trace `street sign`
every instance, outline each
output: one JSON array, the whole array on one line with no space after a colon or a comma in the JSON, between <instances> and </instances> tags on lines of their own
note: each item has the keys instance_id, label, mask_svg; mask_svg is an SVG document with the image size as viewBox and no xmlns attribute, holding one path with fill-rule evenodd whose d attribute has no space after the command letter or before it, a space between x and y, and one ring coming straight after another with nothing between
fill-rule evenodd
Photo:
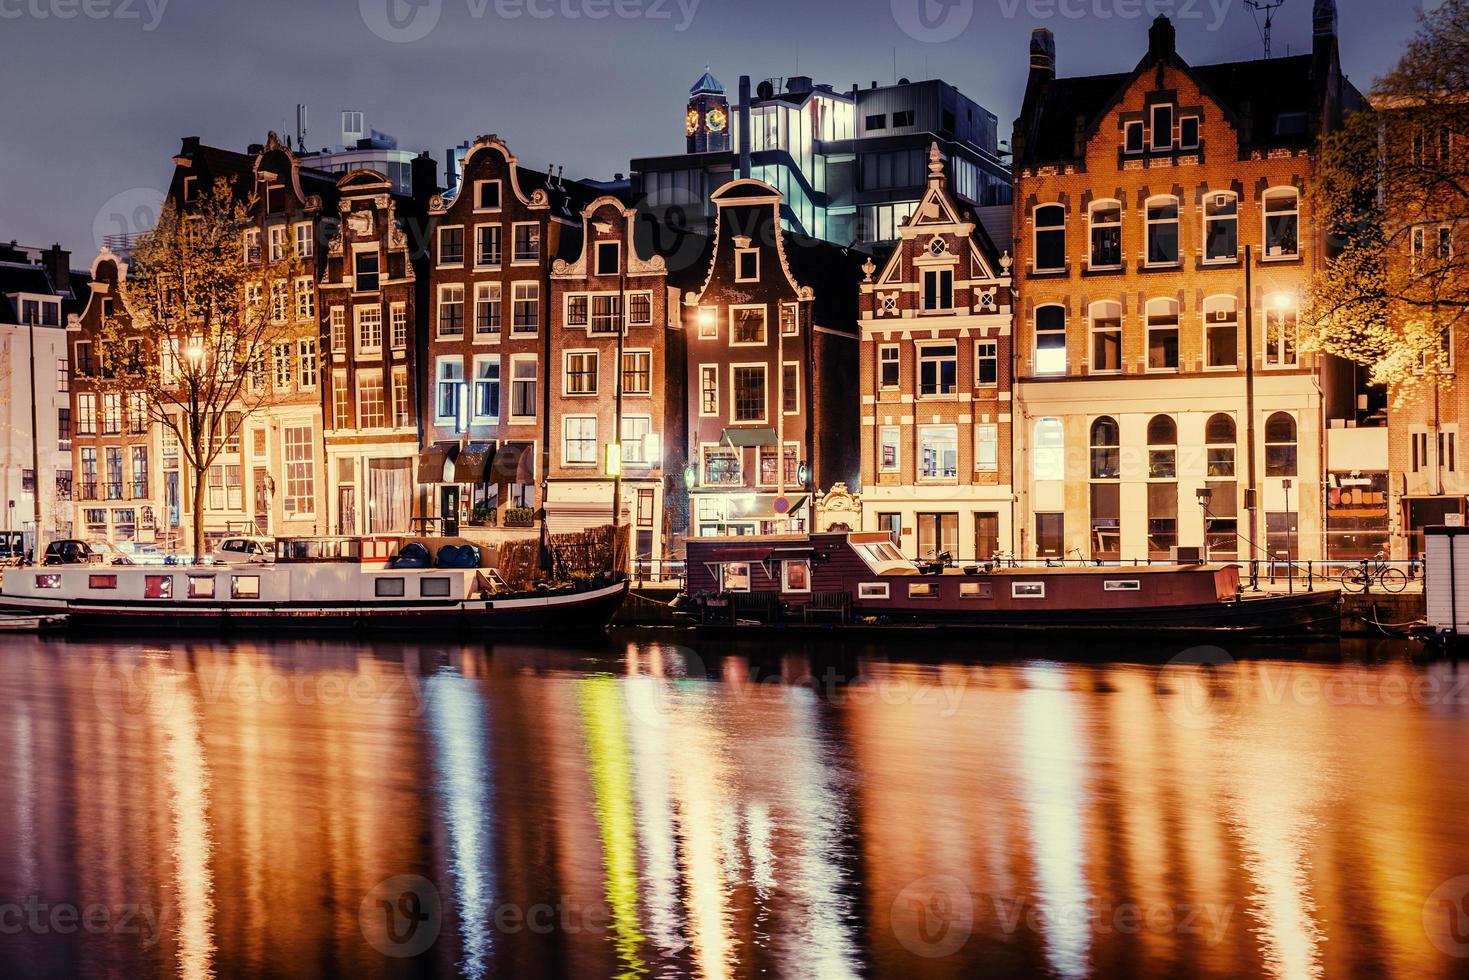
<instances>
[{"instance_id":1,"label":"street sign","mask_svg":"<svg viewBox=\"0 0 1469 980\"><path fill-rule=\"evenodd\" d=\"M776 499L773 504L773 509L776 514L784 515L790 511L791 503L787 497L781 496Z\"/></svg>"}]
</instances>

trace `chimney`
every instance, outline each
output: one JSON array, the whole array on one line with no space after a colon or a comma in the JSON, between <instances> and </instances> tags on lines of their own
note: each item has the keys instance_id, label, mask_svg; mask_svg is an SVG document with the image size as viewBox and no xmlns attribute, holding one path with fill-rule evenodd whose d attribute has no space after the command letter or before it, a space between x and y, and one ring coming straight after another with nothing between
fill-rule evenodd
<instances>
[{"instance_id":1,"label":"chimney","mask_svg":"<svg viewBox=\"0 0 1469 980\"><path fill-rule=\"evenodd\" d=\"M70 269L70 260L71 254L69 250L62 250L58 243L42 251L41 262L51 279L53 287L58 293L69 292L71 288Z\"/></svg>"},{"instance_id":2,"label":"chimney","mask_svg":"<svg viewBox=\"0 0 1469 980\"><path fill-rule=\"evenodd\" d=\"M1045 27L1033 30L1030 45L1030 72L1032 81L1045 80L1054 80L1056 76L1056 45L1054 33Z\"/></svg>"},{"instance_id":3,"label":"chimney","mask_svg":"<svg viewBox=\"0 0 1469 980\"><path fill-rule=\"evenodd\" d=\"M751 150L751 119L750 110L751 100L750 77L742 74L739 79L738 93L739 147L739 174L742 179L748 179L752 173Z\"/></svg>"},{"instance_id":4,"label":"chimney","mask_svg":"<svg viewBox=\"0 0 1469 980\"><path fill-rule=\"evenodd\" d=\"M1313 12L1313 20L1314 36L1318 39L1329 37L1335 38L1337 34L1338 18L1337 6L1335 0L1315 0Z\"/></svg>"},{"instance_id":5,"label":"chimney","mask_svg":"<svg viewBox=\"0 0 1469 980\"><path fill-rule=\"evenodd\" d=\"M1153 23L1149 31L1149 54L1152 59L1159 60L1173 57L1176 52L1176 29L1167 17L1160 15Z\"/></svg>"},{"instance_id":6,"label":"chimney","mask_svg":"<svg viewBox=\"0 0 1469 980\"><path fill-rule=\"evenodd\" d=\"M438 191L436 162L427 151L423 151L412 161L410 170L412 185L411 193L414 199L426 205L430 198Z\"/></svg>"}]
</instances>

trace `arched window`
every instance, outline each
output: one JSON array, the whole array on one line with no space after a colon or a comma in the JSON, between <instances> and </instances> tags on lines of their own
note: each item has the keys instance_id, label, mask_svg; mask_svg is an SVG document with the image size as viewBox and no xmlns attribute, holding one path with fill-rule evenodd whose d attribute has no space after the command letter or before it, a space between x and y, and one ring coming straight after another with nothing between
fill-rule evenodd
<instances>
[{"instance_id":1,"label":"arched window","mask_svg":"<svg viewBox=\"0 0 1469 980\"><path fill-rule=\"evenodd\" d=\"M1146 204L1146 239L1147 243L1146 260L1148 265L1175 265L1180 262L1179 217L1179 203L1177 198L1172 196L1162 196L1149 199Z\"/></svg>"},{"instance_id":2,"label":"arched window","mask_svg":"<svg viewBox=\"0 0 1469 980\"><path fill-rule=\"evenodd\" d=\"M1238 256L1238 197L1233 191L1207 192L1204 199L1204 262L1234 262Z\"/></svg>"},{"instance_id":3,"label":"arched window","mask_svg":"<svg viewBox=\"0 0 1469 980\"><path fill-rule=\"evenodd\" d=\"M1204 319L1206 368L1219 369L1238 368L1238 300L1232 295L1207 297L1204 302Z\"/></svg>"},{"instance_id":4,"label":"arched window","mask_svg":"<svg viewBox=\"0 0 1469 980\"><path fill-rule=\"evenodd\" d=\"M1066 254L1065 231L1066 209L1060 204L1050 204L1037 207L1034 213L1034 269L1039 272L1062 271L1066 268Z\"/></svg>"},{"instance_id":5,"label":"arched window","mask_svg":"<svg viewBox=\"0 0 1469 980\"><path fill-rule=\"evenodd\" d=\"M1035 435L1033 457L1033 475L1035 480L1065 480L1065 465L1064 429L1060 419L1051 417L1037 419L1035 425Z\"/></svg>"},{"instance_id":6,"label":"arched window","mask_svg":"<svg viewBox=\"0 0 1469 980\"><path fill-rule=\"evenodd\" d=\"M1177 433L1177 426L1171 416L1161 415L1153 418L1149 423L1147 432L1149 461L1149 479L1176 479Z\"/></svg>"},{"instance_id":7,"label":"arched window","mask_svg":"<svg viewBox=\"0 0 1469 980\"><path fill-rule=\"evenodd\" d=\"M1117 422L1111 417L1103 416L1094 421L1091 428L1091 478L1101 480L1115 480L1120 478L1120 429Z\"/></svg>"},{"instance_id":8,"label":"arched window","mask_svg":"<svg viewBox=\"0 0 1469 980\"><path fill-rule=\"evenodd\" d=\"M1148 447L1148 549L1150 558L1163 559L1171 557L1173 548L1178 544L1178 485L1175 481L1177 477L1177 426L1172 416L1160 415L1150 420L1147 431Z\"/></svg>"},{"instance_id":9,"label":"arched window","mask_svg":"<svg viewBox=\"0 0 1469 980\"><path fill-rule=\"evenodd\" d=\"M1206 424L1205 437L1208 455L1208 478L1213 479L1233 479L1235 475L1236 425L1232 416L1222 413L1212 415Z\"/></svg>"},{"instance_id":10,"label":"arched window","mask_svg":"<svg viewBox=\"0 0 1469 980\"><path fill-rule=\"evenodd\" d=\"M1179 366L1179 304L1173 299L1159 299L1148 301L1146 316L1147 321L1148 371L1176 371Z\"/></svg>"},{"instance_id":11,"label":"arched window","mask_svg":"<svg viewBox=\"0 0 1469 980\"><path fill-rule=\"evenodd\" d=\"M1293 477L1297 475L1297 427L1295 419L1289 414L1284 412L1277 412L1269 417L1265 425L1266 475L1270 477Z\"/></svg>"},{"instance_id":12,"label":"arched window","mask_svg":"<svg viewBox=\"0 0 1469 980\"><path fill-rule=\"evenodd\" d=\"M1122 318L1122 308L1120 304L1112 301L1101 301L1091 304L1089 311L1091 342L1091 372L1097 373L1119 372L1121 368Z\"/></svg>"},{"instance_id":13,"label":"arched window","mask_svg":"<svg viewBox=\"0 0 1469 980\"><path fill-rule=\"evenodd\" d=\"M1090 507L1091 557L1097 560L1119 559L1121 549L1120 522L1120 429L1114 418L1104 416L1093 421L1090 432L1090 474L1093 482L1090 487Z\"/></svg>"},{"instance_id":14,"label":"arched window","mask_svg":"<svg viewBox=\"0 0 1469 980\"><path fill-rule=\"evenodd\" d=\"M1122 268L1122 207L1118 200L1103 200L1092 203L1089 208L1090 251L1089 268L1093 270Z\"/></svg>"},{"instance_id":15,"label":"arched window","mask_svg":"<svg viewBox=\"0 0 1469 980\"><path fill-rule=\"evenodd\" d=\"M1293 187L1268 189L1263 196L1263 210L1265 250L1264 257L1268 259L1287 258L1299 255L1299 192Z\"/></svg>"},{"instance_id":16,"label":"arched window","mask_svg":"<svg viewBox=\"0 0 1469 980\"><path fill-rule=\"evenodd\" d=\"M1042 306L1035 311L1035 343L1034 370L1036 374L1065 374L1067 369L1066 344L1066 312L1063 306Z\"/></svg>"}]
</instances>

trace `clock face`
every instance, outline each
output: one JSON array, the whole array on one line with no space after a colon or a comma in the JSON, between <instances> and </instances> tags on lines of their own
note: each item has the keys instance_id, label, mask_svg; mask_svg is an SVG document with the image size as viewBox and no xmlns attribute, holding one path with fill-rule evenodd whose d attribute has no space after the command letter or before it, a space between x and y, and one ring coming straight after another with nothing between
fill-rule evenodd
<instances>
[{"instance_id":1,"label":"clock face","mask_svg":"<svg viewBox=\"0 0 1469 980\"><path fill-rule=\"evenodd\" d=\"M715 107L708 112L706 118L707 126L710 132L716 133L720 133L725 130L727 123L727 115L724 109Z\"/></svg>"},{"instance_id":2,"label":"clock face","mask_svg":"<svg viewBox=\"0 0 1469 980\"><path fill-rule=\"evenodd\" d=\"M694 108L690 108L686 118L686 133L690 136L694 135L699 129L700 117L698 110Z\"/></svg>"}]
</instances>

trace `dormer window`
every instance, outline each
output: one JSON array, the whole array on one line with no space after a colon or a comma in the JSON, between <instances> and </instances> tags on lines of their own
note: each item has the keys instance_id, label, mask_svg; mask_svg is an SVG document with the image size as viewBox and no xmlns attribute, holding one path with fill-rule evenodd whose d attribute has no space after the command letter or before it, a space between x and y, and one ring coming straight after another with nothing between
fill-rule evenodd
<instances>
[{"instance_id":1,"label":"dormer window","mask_svg":"<svg viewBox=\"0 0 1469 980\"><path fill-rule=\"evenodd\" d=\"M1129 154L1141 154L1145 148L1145 139L1144 124L1141 120L1126 123L1124 130L1124 144L1125 152Z\"/></svg>"},{"instance_id":2,"label":"dormer window","mask_svg":"<svg viewBox=\"0 0 1469 980\"><path fill-rule=\"evenodd\" d=\"M619 274L620 260L620 243L615 241L596 243L595 260L595 276L615 276Z\"/></svg>"},{"instance_id":3,"label":"dormer window","mask_svg":"<svg viewBox=\"0 0 1469 980\"><path fill-rule=\"evenodd\" d=\"M488 211L499 210L501 206L501 184L499 180L481 180L475 182L475 211Z\"/></svg>"},{"instance_id":4,"label":"dormer window","mask_svg":"<svg viewBox=\"0 0 1469 980\"><path fill-rule=\"evenodd\" d=\"M949 269L928 269L923 272L923 308L925 312L949 311L953 309L953 272Z\"/></svg>"},{"instance_id":5,"label":"dormer window","mask_svg":"<svg viewBox=\"0 0 1469 980\"><path fill-rule=\"evenodd\" d=\"M1171 148L1173 144L1173 106L1169 104L1153 106L1151 110L1151 148L1157 150L1166 150Z\"/></svg>"},{"instance_id":6,"label":"dormer window","mask_svg":"<svg viewBox=\"0 0 1469 980\"><path fill-rule=\"evenodd\" d=\"M1183 149L1197 149L1200 144L1200 119L1196 116L1187 116L1181 118L1179 126L1179 146Z\"/></svg>"},{"instance_id":7,"label":"dormer window","mask_svg":"<svg viewBox=\"0 0 1469 980\"><path fill-rule=\"evenodd\" d=\"M737 248L736 253L736 282L755 282L759 280L759 253L757 248Z\"/></svg>"}]
</instances>

